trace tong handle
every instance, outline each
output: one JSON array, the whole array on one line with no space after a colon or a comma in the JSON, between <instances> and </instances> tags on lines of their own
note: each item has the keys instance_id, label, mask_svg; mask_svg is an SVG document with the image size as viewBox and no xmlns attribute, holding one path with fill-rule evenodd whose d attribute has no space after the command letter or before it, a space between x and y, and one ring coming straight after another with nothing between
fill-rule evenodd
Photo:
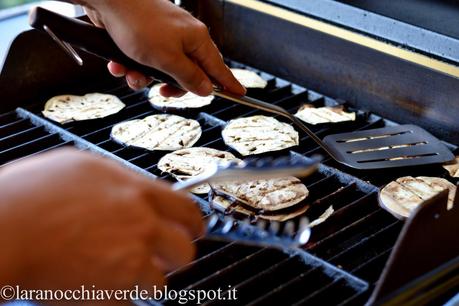
<instances>
[{"instance_id":1,"label":"tong handle","mask_svg":"<svg viewBox=\"0 0 459 306\"><path fill-rule=\"evenodd\" d=\"M180 87L175 79L168 75L160 71L137 62L123 53L116 44L105 29L99 28L91 24L78 19L63 16L40 7L33 7L29 14L29 22L32 27L45 32L45 27L49 28L55 35L60 40L101 58L119 63L133 70L135 70L153 78L157 81Z\"/></svg>"}]
</instances>

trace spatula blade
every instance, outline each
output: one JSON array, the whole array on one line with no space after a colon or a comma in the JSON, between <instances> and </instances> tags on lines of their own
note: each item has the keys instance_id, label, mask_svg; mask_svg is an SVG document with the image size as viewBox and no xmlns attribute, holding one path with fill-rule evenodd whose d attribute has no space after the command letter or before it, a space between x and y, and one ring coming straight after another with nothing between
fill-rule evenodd
<instances>
[{"instance_id":1,"label":"spatula blade","mask_svg":"<svg viewBox=\"0 0 459 306\"><path fill-rule=\"evenodd\" d=\"M448 162L454 159L452 152L438 139L420 127L413 125L400 125L362 131L329 135L322 140L330 149L338 161L350 167L357 169L379 169L431 164Z\"/></svg>"}]
</instances>

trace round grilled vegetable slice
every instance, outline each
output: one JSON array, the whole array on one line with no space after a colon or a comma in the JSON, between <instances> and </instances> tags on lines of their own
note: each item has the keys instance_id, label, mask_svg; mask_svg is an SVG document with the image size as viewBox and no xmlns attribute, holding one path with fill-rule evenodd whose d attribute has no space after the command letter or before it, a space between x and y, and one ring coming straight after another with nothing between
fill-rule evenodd
<instances>
[{"instance_id":1,"label":"round grilled vegetable slice","mask_svg":"<svg viewBox=\"0 0 459 306\"><path fill-rule=\"evenodd\" d=\"M448 209L452 208L453 203L456 190L456 186L445 179L434 177L425 177L421 176L416 178L409 176L401 177L385 186L379 193L379 199L381 206L396 217L400 219L408 218L413 211L419 206L445 189L449 189L448 204Z\"/></svg>"},{"instance_id":2,"label":"round grilled vegetable slice","mask_svg":"<svg viewBox=\"0 0 459 306\"><path fill-rule=\"evenodd\" d=\"M125 104L120 101L120 99L113 95L96 93L91 93L83 96L71 95L62 95L53 97L47 101L42 112L45 117L62 124L74 121L79 121L103 118L113 114L117 113L125 107Z\"/></svg>"},{"instance_id":3,"label":"round grilled vegetable slice","mask_svg":"<svg viewBox=\"0 0 459 306\"><path fill-rule=\"evenodd\" d=\"M256 73L252 71L244 69L234 68L231 69L231 70L235 77L244 87L249 88L258 88L262 89L266 87L268 83L266 83L268 82Z\"/></svg>"},{"instance_id":4,"label":"round grilled vegetable slice","mask_svg":"<svg viewBox=\"0 0 459 306\"><path fill-rule=\"evenodd\" d=\"M243 156L281 150L298 145L299 141L299 134L291 125L281 122L274 118L260 115L256 116L236 119L229 122L222 132L223 139L227 145L233 148Z\"/></svg>"},{"instance_id":5,"label":"round grilled vegetable slice","mask_svg":"<svg viewBox=\"0 0 459 306\"><path fill-rule=\"evenodd\" d=\"M453 162L446 164L443 165L443 168L448 171L448 172L450 176L455 178L459 178L459 156L457 156Z\"/></svg>"},{"instance_id":6,"label":"round grilled vegetable slice","mask_svg":"<svg viewBox=\"0 0 459 306\"><path fill-rule=\"evenodd\" d=\"M295 116L305 122L313 125L327 123L335 123L349 121L356 121L356 114L344 111L343 106L328 107L324 107L316 108L314 106L307 104L303 104L297 112Z\"/></svg>"},{"instance_id":7,"label":"round grilled vegetable slice","mask_svg":"<svg viewBox=\"0 0 459 306\"><path fill-rule=\"evenodd\" d=\"M193 148L189 148L176 151L168 154L161 158L158 164L158 167L161 171L169 173L179 180L186 180L204 173L209 166L215 163L221 163L234 161L238 162L242 161L237 158L231 153L210 148L202 147L197 147ZM191 192L198 194L206 194L210 191L210 187L207 183L194 188Z\"/></svg>"},{"instance_id":8,"label":"round grilled vegetable slice","mask_svg":"<svg viewBox=\"0 0 459 306\"><path fill-rule=\"evenodd\" d=\"M305 185L298 179L294 177L286 177L284 178L280 178L265 180L259 180L243 182L234 182L218 184L212 184L212 186L217 192L231 197L255 209L266 211L275 211L291 207L299 203L307 197L309 192Z\"/></svg>"},{"instance_id":9,"label":"round grilled vegetable slice","mask_svg":"<svg viewBox=\"0 0 459 306\"><path fill-rule=\"evenodd\" d=\"M238 201L224 196L213 196L211 203L212 207L216 209L224 212L229 209L233 209L237 212L249 216L255 216L259 218L267 220L272 221L284 222L299 216L305 213L309 209L310 205L298 205L298 207L293 207L290 209L273 211L269 212L255 212L247 208L240 205Z\"/></svg>"},{"instance_id":10,"label":"round grilled vegetable slice","mask_svg":"<svg viewBox=\"0 0 459 306\"><path fill-rule=\"evenodd\" d=\"M160 95L160 88L163 84L155 84L150 90L148 95L151 105L157 109L165 111L166 110L182 110L192 108L200 108L210 104L214 98L213 96L202 97L189 92L181 97L171 97L167 98Z\"/></svg>"},{"instance_id":11,"label":"round grilled vegetable slice","mask_svg":"<svg viewBox=\"0 0 459 306\"><path fill-rule=\"evenodd\" d=\"M124 145L142 148L153 151L155 150L168 151L172 151L191 147L198 141L202 133L200 125L196 120L188 119L179 116L166 114L161 114L157 115L152 115L145 118L122 122L116 125L112 128L111 135L112 139Z\"/></svg>"}]
</instances>

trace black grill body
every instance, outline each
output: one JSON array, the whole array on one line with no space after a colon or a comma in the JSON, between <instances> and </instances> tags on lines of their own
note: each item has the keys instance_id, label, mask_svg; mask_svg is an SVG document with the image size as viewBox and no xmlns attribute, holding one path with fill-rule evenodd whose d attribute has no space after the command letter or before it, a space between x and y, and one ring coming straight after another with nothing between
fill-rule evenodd
<instances>
[{"instance_id":1,"label":"black grill body","mask_svg":"<svg viewBox=\"0 0 459 306\"><path fill-rule=\"evenodd\" d=\"M310 208L305 214L313 220L332 204L335 212L327 221L314 228L311 239L302 250L286 250L237 242L204 238L197 240L198 256L194 263L168 275L169 285L175 289L209 289L224 288L230 285L238 289L238 301L234 304L269 305L333 305L337 304L362 305L369 300L388 262L397 262L392 255L404 224L379 207L377 197L378 188L398 177L405 175L421 175L447 177L447 173L439 165L368 172L351 170L326 157L317 173L303 180L311 194L306 200ZM104 62L84 54L85 66L78 67L46 36L35 31L21 33L13 44L0 76L0 87L4 91L0 119L0 163L1 167L25 157L68 145L107 156L148 177L173 181L172 176L162 174L155 166L164 153L153 152L125 147L110 140L110 129L116 123L157 113L148 103L145 91L134 92L107 74ZM330 134L390 126L398 124L379 115L339 99L332 98L264 72L257 71L270 82L266 90L250 90L249 95L281 106L294 113L302 103L309 102L316 106L344 104L358 114L356 122L319 125L311 128L322 138ZM44 103L50 96L67 93L82 94L91 91L115 94L128 106L118 114L99 120L59 125L44 119L41 113ZM311 87L334 88L335 93L346 92L346 84L338 83L338 78L328 68L315 75L301 70L302 65L292 67L293 53L284 54L278 49L272 51L282 57L291 56L289 61L275 63L258 49L248 48L244 55L229 46L242 43L230 37L223 42L224 50L237 59L294 80L300 80L303 85L311 75L317 77ZM185 112L180 115L198 120L203 128L203 135L196 146L208 146L216 149L229 150L221 138L221 127L230 119L257 114L261 112L217 98L211 105L196 112ZM325 153L310 139L300 132L300 145L282 153L307 157ZM245 15L226 2L225 14L231 14L231 28L240 30L247 18L265 18L249 12ZM212 212L207 197L194 197L206 215ZM413 278L428 271L419 267L414 267ZM219 40L228 33L220 27L215 37ZM442 287L448 280L435 278L437 288ZM237 62L228 60L229 65L235 67L248 67ZM222 8L209 3L209 8L221 13ZM446 290L439 299L451 296L453 290ZM459 254L453 252L453 256L441 258L442 264ZM447 268L455 272L457 268L457 261ZM459 152L454 144L447 144L455 153ZM309 51L296 60L305 60ZM271 19L271 24L274 29L278 21ZM256 34L249 31L246 39ZM367 83L363 90L373 88ZM423 252L421 256L436 256ZM442 199L437 199L439 206L443 204ZM452 134L456 126L449 126ZM214 32L220 23L215 23ZM276 44L275 48L281 48L281 44ZM34 51L29 51L33 43Z\"/></svg>"},{"instance_id":2,"label":"black grill body","mask_svg":"<svg viewBox=\"0 0 459 306\"><path fill-rule=\"evenodd\" d=\"M322 0L301 1L295 0L267 0L261 1L219 0L185 1L185 5L209 25L213 35L221 48L228 57L253 66L306 87L331 96L347 100L362 109L367 109L402 123L421 125L442 139L459 143L458 98L459 73L456 68L454 75L447 75L447 69L435 70L442 63L450 63L457 68L459 61L459 39L427 30L334 1ZM399 57L386 53L387 46L395 46L397 56L400 49L414 52ZM425 55L429 59L440 60L427 67L419 64L419 55ZM341 30L349 30L352 34L331 30L313 22L323 22L327 26L335 26ZM398 2L386 7L399 6Z\"/></svg>"}]
</instances>

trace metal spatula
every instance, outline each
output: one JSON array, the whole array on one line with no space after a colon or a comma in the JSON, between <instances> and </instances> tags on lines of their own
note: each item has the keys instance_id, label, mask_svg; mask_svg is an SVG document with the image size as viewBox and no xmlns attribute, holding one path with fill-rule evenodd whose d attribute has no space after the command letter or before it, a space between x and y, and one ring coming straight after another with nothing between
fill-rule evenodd
<instances>
[{"instance_id":1,"label":"metal spatula","mask_svg":"<svg viewBox=\"0 0 459 306\"><path fill-rule=\"evenodd\" d=\"M327 136L322 142L304 123L281 107L245 96L238 96L220 89L216 88L212 95L228 99L234 102L281 116L289 120L308 135L325 151L334 159L343 164L356 169L378 169L439 163L453 160L454 156L442 142L421 128L411 125L406 125L349 133ZM65 17L38 7L31 11L30 18L30 24L35 28L47 32L78 64L82 65L82 60L71 46L72 45L107 60L112 60L160 81L179 87L174 79L164 73L139 63L126 56L117 46L105 30L79 20Z\"/></svg>"}]
</instances>

